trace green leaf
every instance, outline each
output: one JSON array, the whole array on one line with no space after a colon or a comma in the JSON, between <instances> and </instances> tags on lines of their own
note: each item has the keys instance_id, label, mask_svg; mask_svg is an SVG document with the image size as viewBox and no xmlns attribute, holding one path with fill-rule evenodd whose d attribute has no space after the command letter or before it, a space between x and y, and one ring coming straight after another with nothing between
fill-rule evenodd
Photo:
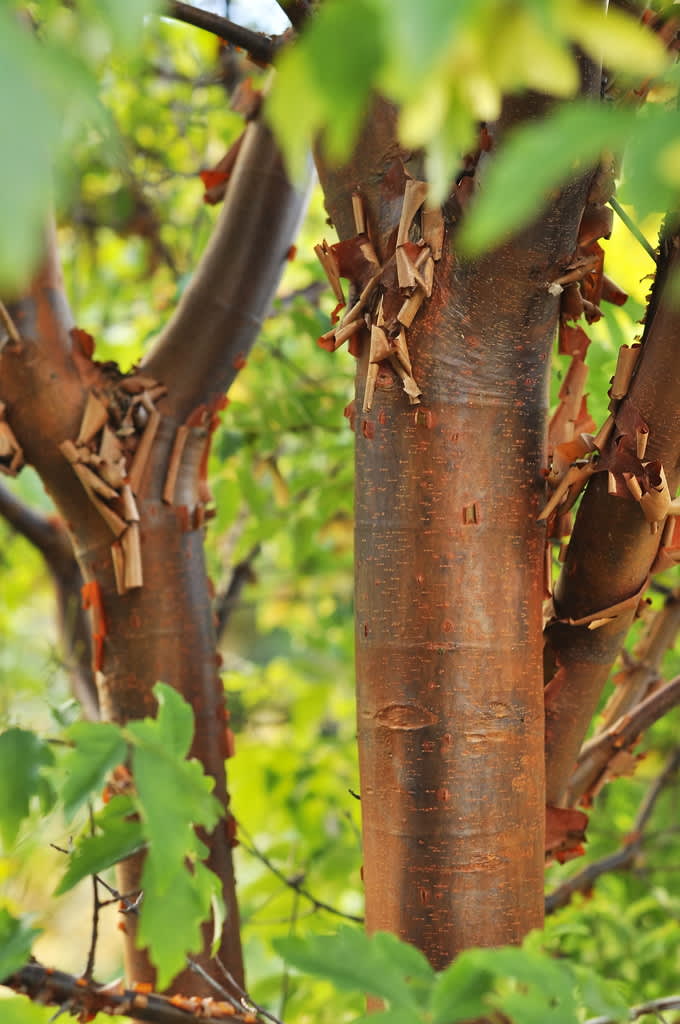
<instances>
[{"instance_id":1,"label":"green leaf","mask_svg":"<svg viewBox=\"0 0 680 1024\"><path fill-rule=\"evenodd\" d=\"M571 0L570 4L562 4L556 10L556 16L561 27L571 35L596 62L601 62L609 69L645 77L660 73L668 62L668 58L658 37L650 30L641 26L638 20L610 5L607 11L593 4Z\"/></svg>"},{"instance_id":2,"label":"green leaf","mask_svg":"<svg viewBox=\"0 0 680 1024\"><path fill-rule=\"evenodd\" d=\"M317 935L304 938L293 936L274 939L274 947L284 959L299 969L327 979L341 989L361 991L381 998L394 1006L417 1009L417 1003L399 965L393 962L390 956L393 946L376 935L369 936L361 930L343 926L335 935Z\"/></svg>"},{"instance_id":3,"label":"green leaf","mask_svg":"<svg viewBox=\"0 0 680 1024\"><path fill-rule=\"evenodd\" d=\"M608 1017L614 1020L624 1021L629 1019L629 1011L628 1004L621 992L618 984L610 979L601 977L592 970L579 964L572 963L571 967L576 980L581 998L587 1009L588 1013Z\"/></svg>"},{"instance_id":4,"label":"green leaf","mask_svg":"<svg viewBox=\"0 0 680 1024\"><path fill-rule=\"evenodd\" d=\"M66 892L86 876L99 873L126 858L141 848L145 841L141 824L136 814L131 798L126 796L115 796L95 818L96 833L92 835L85 835L80 838L71 856L69 865L54 894L60 895Z\"/></svg>"},{"instance_id":5,"label":"green leaf","mask_svg":"<svg viewBox=\"0 0 680 1024\"><path fill-rule=\"evenodd\" d=\"M495 1005L502 1014L511 1020L523 1024L545 1024L547 1020L552 1024L578 1024L579 1018L573 1006L569 1008L563 1006L552 1001L549 994L532 987L528 990L510 991L505 991L491 1000L491 1005Z\"/></svg>"},{"instance_id":6,"label":"green leaf","mask_svg":"<svg viewBox=\"0 0 680 1024\"><path fill-rule=\"evenodd\" d=\"M360 1016L352 1021L352 1024L424 1024L425 1018L418 1013L408 1008L399 1007Z\"/></svg>"},{"instance_id":7,"label":"green leaf","mask_svg":"<svg viewBox=\"0 0 680 1024\"><path fill-rule=\"evenodd\" d=\"M2 1016L3 1024L47 1024L54 1019L54 1008L46 1007L31 1002L26 996L12 996L2 1000Z\"/></svg>"},{"instance_id":8,"label":"green leaf","mask_svg":"<svg viewBox=\"0 0 680 1024\"><path fill-rule=\"evenodd\" d=\"M22 821L29 815L31 799L39 796L45 808L51 800L51 790L42 773L43 768L54 763L54 757L48 745L39 739L34 733L18 728L11 728L0 735L0 836L5 847L10 848L16 840Z\"/></svg>"},{"instance_id":9,"label":"green leaf","mask_svg":"<svg viewBox=\"0 0 680 1024\"><path fill-rule=\"evenodd\" d=\"M622 147L633 127L634 117L633 112L585 103L572 103L558 109L542 122L521 127L508 137L488 166L488 171L482 176L478 193L463 224L459 237L460 244L468 254L475 255L501 242L537 215L548 199L548 192L570 179L587 172L605 148L617 150Z\"/></svg>"},{"instance_id":10,"label":"green leaf","mask_svg":"<svg viewBox=\"0 0 680 1024\"><path fill-rule=\"evenodd\" d=\"M191 707L176 689L166 684L159 682L153 688L153 692L158 704L157 716L155 720L159 733L159 739L162 744L167 746L170 751L181 757L185 757L189 750L194 735L194 719Z\"/></svg>"},{"instance_id":11,"label":"green leaf","mask_svg":"<svg viewBox=\"0 0 680 1024\"><path fill-rule=\"evenodd\" d=\"M432 1024L450 1024L475 1018L483 1015L489 1010L486 998L492 989L494 976L488 965L487 957L478 950L470 950L461 954L450 967L438 975L432 992L430 1008L432 1015Z\"/></svg>"},{"instance_id":12,"label":"green leaf","mask_svg":"<svg viewBox=\"0 0 680 1024\"><path fill-rule=\"evenodd\" d=\"M43 89L37 44L29 32L22 28L9 10L0 8L0 67L3 73L0 88L0 135L5 141L0 169L0 283L17 287L28 273L39 252L39 231L50 201L50 153L57 140L60 120L54 103ZM30 130L17 131L17 125L30 125Z\"/></svg>"},{"instance_id":13,"label":"green leaf","mask_svg":"<svg viewBox=\"0 0 680 1024\"><path fill-rule=\"evenodd\" d=\"M29 959L34 939L40 934L40 930L32 928L28 917L18 918L13 917L6 908L0 908L0 982L10 975ZM3 1021L6 1019L4 1015L5 1001L2 1000L2 1011Z\"/></svg>"},{"instance_id":14,"label":"green leaf","mask_svg":"<svg viewBox=\"0 0 680 1024\"><path fill-rule=\"evenodd\" d=\"M149 843L142 881L144 896L140 918L139 942L149 945L152 960L158 969L161 988L165 987L185 964L186 952L200 947L200 926L209 916L216 899L218 913L223 913L218 880L201 862L208 852L194 830L197 825L211 832L223 812L212 792L214 780L206 775L199 761L185 759L193 734L193 714L190 707L174 689L158 683L153 691L158 701L158 718L129 723L126 731L133 745L132 764L136 790L135 802L141 814L144 833Z\"/></svg>"},{"instance_id":15,"label":"green leaf","mask_svg":"<svg viewBox=\"0 0 680 1024\"><path fill-rule=\"evenodd\" d=\"M172 877L168 876L165 864L160 864L155 850L151 849L145 861L142 879L143 896L138 933L138 943L149 947L151 958L158 971L158 986L161 990L167 987L178 972L186 967L186 954L199 951L202 944L201 925L209 916L215 900L221 900L219 879L201 863L195 863L192 875L181 863Z\"/></svg>"},{"instance_id":16,"label":"green leaf","mask_svg":"<svg viewBox=\"0 0 680 1024\"><path fill-rule=\"evenodd\" d=\"M161 0L95 0L97 9L108 28L115 44L128 51L133 50L140 45L140 37L148 20L161 10Z\"/></svg>"},{"instance_id":17,"label":"green leaf","mask_svg":"<svg viewBox=\"0 0 680 1024\"><path fill-rule=\"evenodd\" d=\"M547 953L524 948L506 947L489 952L490 961L497 976L505 979L513 978L523 986L533 986L537 991L550 995L551 1014L559 1009L565 1022L576 1020L576 1005L574 997L575 984L570 964L555 960Z\"/></svg>"},{"instance_id":18,"label":"green leaf","mask_svg":"<svg viewBox=\"0 0 680 1024\"><path fill-rule=\"evenodd\" d=\"M92 794L103 786L107 774L115 767L124 761L127 753L127 746L118 726L110 723L88 722L76 722L67 731L66 736L74 744L74 748L67 753L63 762L66 779L62 792L66 818L71 818L75 812Z\"/></svg>"}]
</instances>

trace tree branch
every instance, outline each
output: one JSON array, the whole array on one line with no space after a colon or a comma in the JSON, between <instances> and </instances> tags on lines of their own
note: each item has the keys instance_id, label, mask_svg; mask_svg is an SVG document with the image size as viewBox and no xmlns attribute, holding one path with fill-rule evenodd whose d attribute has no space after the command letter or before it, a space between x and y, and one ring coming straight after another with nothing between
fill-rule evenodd
<instances>
[{"instance_id":1,"label":"tree branch","mask_svg":"<svg viewBox=\"0 0 680 1024\"><path fill-rule=\"evenodd\" d=\"M243 839L244 828L238 824L240 846L247 852L257 859L286 886L311 903L315 910L323 910L335 916L357 923L364 923L364 917L344 912L329 904L319 900L303 887L304 874L290 877L282 871L263 853L250 842Z\"/></svg>"},{"instance_id":2,"label":"tree branch","mask_svg":"<svg viewBox=\"0 0 680 1024\"><path fill-rule=\"evenodd\" d=\"M267 314L289 251L307 204L307 193L292 187L285 173L278 148L267 126L259 120L249 123L228 187L221 216L197 270L178 307L142 364L143 370L167 385L170 393L162 400L162 411L182 422L196 406L225 393L253 344Z\"/></svg>"},{"instance_id":3,"label":"tree branch","mask_svg":"<svg viewBox=\"0 0 680 1024\"><path fill-rule=\"evenodd\" d=\"M606 731L585 744L580 754L567 791L567 800L569 804L574 805L584 793L589 792L602 776L614 755L634 744L646 729L680 703L680 676L677 676L663 687L639 703L636 708L624 715Z\"/></svg>"},{"instance_id":4,"label":"tree branch","mask_svg":"<svg viewBox=\"0 0 680 1024\"><path fill-rule=\"evenodd\" d=\"M664 1012L669 1010L680 1009L680 995L675 995L671 996L663 997L630 1008L629 1013L629 1020L634 1021L646 1015L655 1015L661 1019L660 1015ZM587 1019L583 1024L618 1024L621 1018L611 1018L606 1015Z\"/></svg>"},{"instance_id":5,"label":"tree branch","mask_svg":"<svg viewBox=\"0 0 680 1024\"><path fill-rule=\"evenodd\" d=\"M623 870L629 868L642 847L645 839L644 832L658 798L676 775L680 761L680 748L669 758L663 770L648 789L640 806L632 829L627 840L621 848L588 865L578 873L567 879L554 890L545 897L545 913L549 914L567 905L575 893L589 891L599 877L609 872Z\"/></svg>"},{"instance_id":6,"label":"tree branch","mask_svg":"<svg viewBox=\"0 0 680 1024\"><path fill-rule=\"evenodd\" d=\"M174 996L169 998L150 992L144 992L142 985L137 989L126 989L122 985L102 986L91 980L80 978L32 962L22 967L8 978L2 980L2 984L42 1004L68 1008L69 1013L81 1015L80 1019L91 1019L90 1015L100 1012L114 1016L131 1015L137 1020L153 1022L157 1024L186 1024L200 1019L201 1024L224 1024L224 1020L252 1024L258 1019L252 1011L237 1010L233 1003L195 997Z\"/></svg>"},{"instance_id":7,"label":"tree branch","mask_svg":"<svg viewBox=\"0 0 680 1024\"><path fill-rule=\"evenodd\" d=\"M282 37L275 37L248 29L216 14L208 12L178 0L169 0L166 16L212 33L228 42L245 50L254 61L260 64L270 64L282 42Z\"/></svg>"},{"instance_id":8,"label":"tree branch","mask_svg":"<svg viewBox=\"0 0 680 1024\"><path fill-rule=\"evenodd\" d=\"M57 621L62 652L73 695L80 703L85 717L95 721L99 716L97 691L91 664L91 638L89 624L81 602L82 575L76 561L70 539L60 520L42 515L22 502L0 482L0 513L14 530L31 543L42 555L52 577L57 599Z\"/></svg>"},{"instance_id":9,"label":"tree branch","mask_svg":"<svg viewBox=\"0 0 680 1024\"><path fill-rule=\"evenodd\" d=\"M607 474L601 472L590 480L577 514L565 562L554 596L556 617L546 630L546 683L555 682L546 710L546 761L548 802L556 806L563 802L571 770L611 668L620 651L636 611L636 603L599 628L590 629L588 625L573 625L570 621L601 612L641 592L656 558L662 531L652 533L637 502L608 495ZM680 365L675 352L680 323L680 311L673 299L673 280L680 263L680 233L666 229L662 235L655 279L650 299L636 373L628 392L615 409L617 419L643 420L650 432L645 459L662 462L672 495L680 482Z\"/></svg>"},{"instance_id":10,"label":"tree branch","mask_svg":"<svg viewBox=\"0 0 680 1024\"><path fill-rule=\"evenodd\" d=\"M230 578L227 584L216 597L214 609L216 620L216 634L219 641L222 637L232 614L240 598L241 593L245 584L253 580L253 564L260 552L261 546L258 542L239 563L233 566Z\"/></svg>"}]
</instances>

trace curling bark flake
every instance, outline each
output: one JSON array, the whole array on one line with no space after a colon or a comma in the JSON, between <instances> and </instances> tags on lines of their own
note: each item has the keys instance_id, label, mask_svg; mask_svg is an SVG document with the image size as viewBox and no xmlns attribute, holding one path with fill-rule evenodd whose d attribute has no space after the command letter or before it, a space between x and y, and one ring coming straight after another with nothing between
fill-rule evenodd
<instances>
[{"instance_id":1,"label":"curling bark flake","mask_svg":"<svg viewBox=\"0 0 680 1024\"><path fill-rule=\"evenodd\" d=\"M356 655L367 928L390 930L421 948L438 969L465 947L516 942L542 921L544 846L544 716L541 637L545 530L537 520L543 498L549 352L557 322L558 302L546 287L570 261L588 186L582 182L565 188L546 216L505 247L473 263L460 260L455 251L455 221L461 214L462 190L448 203L446 236L430 288L406 333L412 377L422 395L409 392L394 361L399 325L386 332L391 343L374 374L375 341L366 327L353 338L358 359L356 403L348 412L356 433ZM393 110L377 102L350 163L337 170L317 161L329 213L343 244L358 233L352 194L361 194L367 233L383 271L363 309L372 328L385 307L398 309L421 285L387 271L403 243L403 199L423 172L396 144ZM535 97L507 107L497 135L515 120L539 115L543 104ZM422 214L416 214L406 254L412 263L423 228ZM353 279L354 295L365 293L365 280Z\"/></svg>"}]
</instances>

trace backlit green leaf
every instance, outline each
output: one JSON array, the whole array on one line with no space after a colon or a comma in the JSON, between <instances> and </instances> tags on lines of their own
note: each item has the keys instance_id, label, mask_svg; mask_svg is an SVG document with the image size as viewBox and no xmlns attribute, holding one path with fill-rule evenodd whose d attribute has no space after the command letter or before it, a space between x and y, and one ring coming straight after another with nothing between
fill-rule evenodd
<instances>
[{"instance_id":1,"label":"backlit green leaf","mask_svg":"<svg viewBox=\"0 0 680 1024\"><path fill-rule=\"evenodd\" d=\"M504 240L538 214L548 199L548 193L569 179L585 173L595 164L604 148L617 150L624 144L633 127L633 112L582 103L573 103L559 108L543 122L525 126L516 130L501 147L480 180L479 188L459 235L460 245L470 254L477 253Z\"/></svg>"},{"instance_id":2,"label":"backlit green leaf","mask_svg":"<svg viewBox=\"0 0 680 1024\"><path fill-rule=\"evenodd\" d=\"M66 892L86 876L99 873L124 859L142 847L145 841L141 825L130 797L116 796L95 816L95 835L84 834L78 841L74 851L70 856L70 863L56 890L57 895Z\"/></svg>"},{"instance_id":3,"label":"backlit green leaf","mask_svg":"<svg viewBox=\"0 0 680 1024\"><path fill-rule=\"evenodd\" d=\"M36 797L49 800L50 790L45 789L45 780L42 770L53 763L54 758L49 746L38 738L34 733L18 728L11 728L0 735L0 837L5 847L9 848L14 844L22 822L29 814L31 800Z\"/></svg>"},{"instance_id":4,"label":"backlit green leaf","mask_svg":"<svg viewBox=\"0 0 680 1024\"><path fill-rule=\"evenodd\" d=\"M107 774L125 759L127 748L119 727L110 723L88 722L76 722L67 731L67 738L74 744L74 748L67 753L62 763L66 777L62 793L66 817L71 817L81 804L103 786Z\"/></svg>"},{"instance_id":5,"label":"backlit green leaf","mask_svg":"<svg viewBox=\"0 0 680 1024\"><path fill-rule=\"evenodd\" d=\"M14 918L6 908L0 908L0 981L10 975L29 959L33 942L40 933L38 929L32 928L27 918ZM2 1000L2 1018L4 1022L5 1001Z\"/></svg>"}]
</instances>

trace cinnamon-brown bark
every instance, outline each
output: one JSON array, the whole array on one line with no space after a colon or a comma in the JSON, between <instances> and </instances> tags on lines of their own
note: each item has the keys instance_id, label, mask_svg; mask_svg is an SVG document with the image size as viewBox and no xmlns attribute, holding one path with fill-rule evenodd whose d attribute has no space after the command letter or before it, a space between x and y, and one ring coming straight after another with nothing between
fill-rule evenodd
<instances>
[{"instance_id":1,"label":"cinnamon-brown bark","mask_svg":"<svg viewBox=\"0 0 680 1024\"><path fill-rule=\"evenodd\" d=\"M176 687L193 707L196 725L192 751L212 777L225 814L208 841L210 866L220 878L227 914L218 955L239 986L244 980L231 850L234 830L229 810L224 764L230 748L223 691L219 677L210 590L203 557L203 528L210 498L205 479L207 454L221 394L233 379L253 343L274 292L306 198L287 183L272 135L259 122L248 127L214 238L179 309L139 371L123 376L114 365L94 362L89 336L76 330L62 291L53 237L44 264L25 295L7 307L22 340L5 343L0 359L0 399L6 403L5 416L26 460L34 465L70 528L93 621L93 659L103 717L120 722L154 713L152 687L159 679ZM134 946L134 915L127 915L126 970L130 980L154 984L154 972L146 952ZM118 888L124 893L140 889L142 859L138 855L120 866ZM185 994L211 994L198 973L188 971L175 981ZM106 421L93 432L84 429L84 414L94 395ZM212 930L206 926L204 946L196 961L207 968ZM124 468L120 483L115 478L116 464ZM106 444L114 456L101 457Z\"/></svg>"},{"instance_id":2,"label":"cinnamon-brown bark","mask_svg":"<svg viewBox=\"0 0 680 1024\"><path fill-rule=\"evenodd\" d=\"M565 562L554 595L556 618L546 629L546 680L556 679L546 710L547 799L555 805L563 802L579 750L614 661L621 650L639 602L598 629L571 625L563 620L576 619L601 611L642 592L656 557L663 531L652 533L638 502L609 495L605 473L591 479L578 511ZM680 482L680 362L677 357L677 340L680 329L680 311L672 296L674 273L679 264L677 232L669 232L661 245L657 274L647 316L636 373L622 404L640 416L650 430L645 460L660 460L664 467L672 495ZM572 788L570 798L576 801L581 794Z\"/></svg>"},{"instance_id":3,"label":"cinnamon-brown bark","mask_svg":"<svg viewBox=\"0 0 680 1024\"><path fill-rule=\"evenodd\" d=\"M539 223L499 250L475 262L460 261L455 252L455 235L450 224L432 292L408 332L408 346L423 403L410 406L397 376L385 364L379 372L371 410L361 413L369 354L366 338L358 368L356 410L356 658L367 927L392 931L422 949L436 968L443 968L463 947L517 942L542 920L544 843L543 702L540 641L544 542L538 514L542 490L549 350L556 325L557 303L545 286L570 259L585 198L585 184L569 186ZM357 189L367 210L368 230L381 263L390 258L400 215L407 158L395 144L392 112L378 103L350 163L336 171L317 161L329 211L342 240L355 235L350 198ZM509 120L540 115L543 103L532 97L505 110ZM407 169L417 177L420 170L412 160Z\"/></svg>"}]
</instances>

